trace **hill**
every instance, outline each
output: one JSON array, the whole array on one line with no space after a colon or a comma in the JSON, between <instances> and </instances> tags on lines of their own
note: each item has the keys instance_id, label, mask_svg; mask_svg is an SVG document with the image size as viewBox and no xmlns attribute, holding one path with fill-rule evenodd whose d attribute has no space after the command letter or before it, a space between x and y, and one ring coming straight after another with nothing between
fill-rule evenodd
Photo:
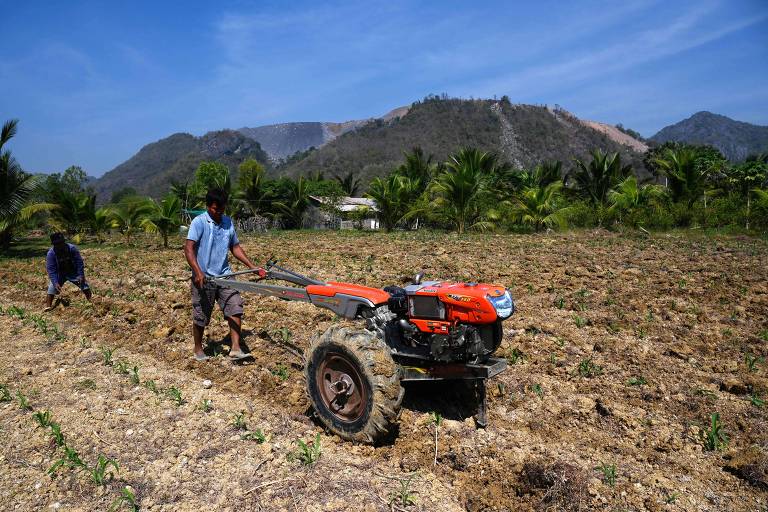
<instances>
[{"instance_id":1,"label":"hill","mask_svg":"<svg viewBox=\"0 0 768 512\"><path fill-rule=\"evenodd\" d=\"M716 147L730 160L734 162L741 161L751 154L759 153L768 151L768 126L761 126L734 120L722 115L704 111L695 114L689 118L664 128L650 138L652 142L661 143L672 141L693 144L706 144Z\"/></svg>"},{"instance_id":2,"label":"hill","mask_svg":"<svg viewBox=\"0 0 768 512\"><path fill-rule=\"evenodd\" d=\"M100 203L108 201L112 193L125 187L133 187L138 193L156 197L160 196L166 192L172 180L183 182L191 178L200 162L206 160L215 160L223 163L236 173L238 164L249 158L253 158L267 165L269 158L256 141L234 130L212 131L198 138L186 133L178 133L145 146L135 155L102 176L93 185Z\"/></svg>"},{"instance_id":3,"label":"hill","mask_svg":"<svg viewBox=\"0 0 768 512\"><path fill-rule=\"evenodd\" d=\"M237 130L242 134L259 142L272 161L279 162L297 153L305 151L313 147L318 148L347 132L355 129L375 119L375 118L363 120L353 120L339 123L331 122L297 122L268 125L252 128L244 127ZM400 107L389 112L380 118L386 121L405 114L410 107Z\"/></svg>"},{"instance_id":4,"label":"hill","mask_svg":"<svg viewBox=\"0 0 768 512\"><path fill-rule=\"evenodd\" d=\"M641 154L634 148L617 142L612 136L588 125L563 109L553 109L542 106L512 104L507 101L485 100L430 99L417 103L401 116L392 116L389 120L378 119L346 133L300 159L291 161L272 170L275 175L295 176L322 171L328 176L353 171L367 183L374 177L386 174L403 160L403 151L418 145L441 161L461 146L474 146L484 150L498 152L505 159L517 167L528 167L545 160L562 160L568 166L574 157L587 158L590 150L595 148L622 153L623 158L642 170Z\"/></svg>"}]
</instances>

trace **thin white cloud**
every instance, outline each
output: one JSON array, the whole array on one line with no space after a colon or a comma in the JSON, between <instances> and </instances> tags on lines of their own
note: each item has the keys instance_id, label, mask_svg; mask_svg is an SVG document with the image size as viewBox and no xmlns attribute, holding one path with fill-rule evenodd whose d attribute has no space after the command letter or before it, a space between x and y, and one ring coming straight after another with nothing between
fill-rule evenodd
<instances>
[{"instance_id":1,"label":"thin white cloud","mask_svg":"<svg viewBox=\"0 0 768 512\"><path fill-rule=\"evenodd\" d=\"M628 35L625 40L595 52L589 52L576 57L561 60L550 64L533 66L487 81L467 85L468 89L481 94L491 94L530 95L532 91L539 91L563 88L567 84L579 83L590 80L597 80L610 74L649 62L669 57L704 45L718 40L768 19L768 13L762 14L739 20L713 30L703 27L700 22L708 15L713 14L716 5L710 4L684 14L666 26L632 35Z\"/></svg>"}]
</instances>

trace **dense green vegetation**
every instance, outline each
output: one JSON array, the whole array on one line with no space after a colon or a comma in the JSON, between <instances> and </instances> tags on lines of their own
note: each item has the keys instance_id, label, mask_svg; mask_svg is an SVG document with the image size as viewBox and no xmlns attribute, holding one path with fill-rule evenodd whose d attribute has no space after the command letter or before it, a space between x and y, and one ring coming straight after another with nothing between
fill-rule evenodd
<instances>
[{"instance_id":1,"label":"dense green vegetation","mask_svg":"<svg viewBox=\"0 0 768 512\"><path fill-rule=\"evenodd\" d=\"M544 162L528 169L517 169L493 153L474 148L460 148L443 162L415 147L385 176L372 179L364 194L376 201L377 213L363 208L348 215L358 226L364 217L376 215L385 231L428 227L459 232L497 230L526 231L601 226L607 228L669 229L675 227L731 227L762 232L768 229L768 154L756 155L739 164L731 164L715 148L670 142L647 151L643 164L655 177L643 181L635 168L618 154L593 150L589 159L574 158L568 172L561 161ZM311 196L325 198L321 209L332 216L340 216L339 203L342 197L362 190L359 178L351 171L326 178L323 173L270 179L263 164L252 158L240 163L234 180L228 166L216 161L201 161L191 182L172 182L162 199L151 199L128 187L114 192L109 203L99 209L95 192L86 186L87 178L82 169L73 165L62 173L43 177L27 175L4 147L16 132L16 120L4 124L0 144L0 241L7 247L15 231L39 228L65 231L77 241L85 234L101 240L108 231L119 232L129 245L140 232L158 233L166 247L169 239L196 209L204 208L204 194L209 187L223 188L231 194L227 212L237 220L262 219L265 227L306 228Z\"/></svg>"}]
</instances>

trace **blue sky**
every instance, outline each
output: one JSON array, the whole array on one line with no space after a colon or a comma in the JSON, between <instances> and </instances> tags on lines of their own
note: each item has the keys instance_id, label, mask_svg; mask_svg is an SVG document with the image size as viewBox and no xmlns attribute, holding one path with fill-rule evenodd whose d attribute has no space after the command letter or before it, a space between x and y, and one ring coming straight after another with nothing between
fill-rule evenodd
<instances>
[{"instance_id":1,"label":"blue sky","mask_svg":"<svg viewBox=\"0 0 768 512\"><path fill-rule=\"evenodd\" d=\"M768 1L756 0L525 2L394 2L123 2L0 2L4 38L0 46L0 119L20 118L19 133L9 146L26 171L59 172L74 163L97 177L131 156L144 145L180 131L200 135L210 130L296 121L340 121L378 116L432 93L479 98L508 95L514 103L559 104L580 117L630 127L647 136L702 109L768 126Z\"/></svg>"}]
</instances>

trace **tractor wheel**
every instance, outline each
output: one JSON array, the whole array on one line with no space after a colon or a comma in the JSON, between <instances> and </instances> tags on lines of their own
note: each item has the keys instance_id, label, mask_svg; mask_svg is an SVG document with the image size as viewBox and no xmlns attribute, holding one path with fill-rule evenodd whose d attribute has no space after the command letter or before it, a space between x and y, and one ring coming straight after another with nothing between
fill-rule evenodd
<instances>
[{"instance_id":1,"label":"tractor wheel","mask_svg":"<svg viewBox=\"0 0 768 512\"><path fill-rule=\"evenodd\" d=\"M305 365L306 386L309 399L320 421L331 431L343 439L370 444L379 442L395 429L404 392L400 382L400 371L390 354L390 350L386 343L375 334L365 330L331 327L326 332L314 339L308 350Z\"/></svg>"}]
</instances>

